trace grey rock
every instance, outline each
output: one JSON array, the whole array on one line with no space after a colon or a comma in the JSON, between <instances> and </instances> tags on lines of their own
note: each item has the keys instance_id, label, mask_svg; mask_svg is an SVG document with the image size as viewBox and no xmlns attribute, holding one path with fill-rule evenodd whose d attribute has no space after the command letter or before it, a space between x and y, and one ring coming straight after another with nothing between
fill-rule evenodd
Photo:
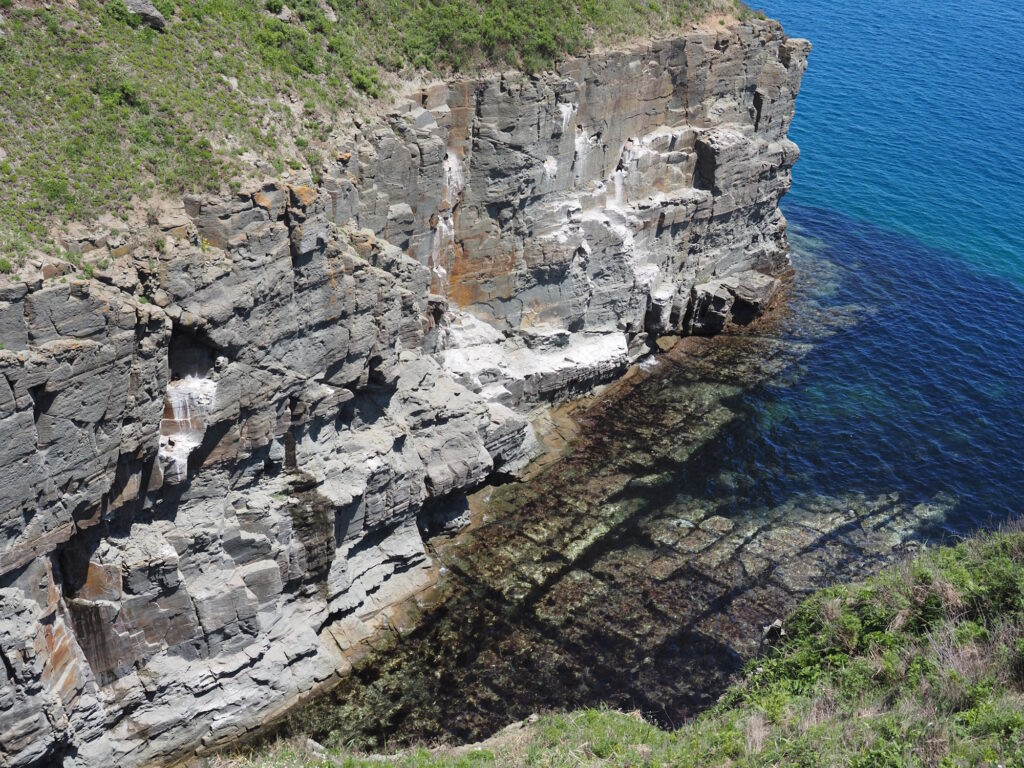
<instances>
[{"instance_id":1,"label":"grey rock","mask_svg":"<svg viewBox=\"0 0 1024 768\"><path fill-rule=\"evenodd\" d=\"M691 305L691 316L687 325L687 332L696 335L715 335L723 330L730 316L734 299L732 293L720 282L712 282L694 286L692 290Z\"/></svg>"},{"instance_id":2,"label":"grey rock","mask_svg":"<svg viewBox=\"0 0 1024 768\"><path fill-rule=\"evenodd\" d=\"M162 32L165 28L167 23L165 18L150 0L125 0L125 5L129 11L140 16L143 22L154 29Z\"/></svg>"},{"instance_id":3,"label":"grey rock","mask_svg":"<svg viewBox=\"0 0 1024 768\"><path fill-rule=\"evenodd\" d=\"M585 390L623 370L653 333L711 333L764 311L788 262L784 219L777 209L799 152L785 137L810 46L785 37L775 23L755 21L634 49L573 59L535 78L513 73L428 85L329 154L320 186L269 181L229 196L193 196L157 215L141 243L167 238L164 251L141 246L94 282L0 284L0 586L0 765L138 765L169 762L237 739L340 673L397 605L431 584L434 576L417 521L444 528L463 521L462 495L496 473L518 473L537 449L526 414L539 403ZM160 305L144 303L132 294L141 288Z\"/></svg>"},{"instance_id":4,"label":"grey rock","mask_svg":"<svg viewBox=\"0 0 1024 768\"><path fill-rule=\"evenodd\" d=\"M690 314L686 322L686 333L697 335L713 335L722 331L730 320L739 325L746 325L761 315L777 293L780 281L775 277L754 271L745 271L721 280L700 284L693 287L690 302Z\"/></svg>"}]
</instances>

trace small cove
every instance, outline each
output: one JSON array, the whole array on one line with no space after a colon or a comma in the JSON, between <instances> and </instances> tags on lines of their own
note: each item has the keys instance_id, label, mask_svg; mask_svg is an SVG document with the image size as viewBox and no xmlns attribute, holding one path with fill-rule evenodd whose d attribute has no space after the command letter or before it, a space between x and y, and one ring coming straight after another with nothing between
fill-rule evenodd
<instances>
[{"instance_id":1,"label":"small cove","mask_svg":"<svg viewBox=\"0 0 1024 768\"><path fill-rule=\"evenodd\" d=\"M389 637L337 689L297 715L294 725L316 736L367 747L423 739L475 740L535 711L601 704L636 710L670 728L711 703L760 642L761 630L816 587L869 574L900 553L1006 519L1024 482L1005 447L1024 440L1016 410L1023 395L1019 348L1000 348L1003 327L979 335L968 310L986 276L912 240L820 210L790 205L796 274L785 310L749 333L685 342L576 414L582 428L567 453L526 483L504 485L492 493L482 525L454 539L434 539L434 554L446 570L441 604L407 635ZM1000 289L999 302L1013 317L1024 318L1024 293L1012 286ZM947 346L971 334L973 357L949 365ZM885 306L891 292L915 290L915 313ZM908 263L927 268L943 279L914 281ZM961 326L936 327L936 316L960 318Z\"/></svg>"},{"instance_id":2,"label":"small cove","mask_svg":"<svg viewBox=\"0 0 1024 768\"><path fill-rule=\"evenodd\" d=\"M1024 493L1024 255L1021 251L1024 213L1019 187L1024 154L1012 129L1024 116L1019 66L1008 64L991 73L969 49L985 42L997 58L1014 47L1020 28L1005 31L995 2L964 9L949 3L837 7L812 0L778 0L767 11L816 44L791 135L803 150L791 197L785 201L796 273L786 310L748 334L687 342L576 414L581 434L564 455L526 483L503 486L491 495L482 525L454 540L434 539L434 555L447 572L441 604L407 635L390 635L337 689L296 715L293 725L315 737L366 747L421 740L473 741L536 711L604 704L640 712L669 728L708 706L759 644L762 629L813 588L870 574L900 553L990 527L1019 514Z\"/></svg>"}]
</instances>

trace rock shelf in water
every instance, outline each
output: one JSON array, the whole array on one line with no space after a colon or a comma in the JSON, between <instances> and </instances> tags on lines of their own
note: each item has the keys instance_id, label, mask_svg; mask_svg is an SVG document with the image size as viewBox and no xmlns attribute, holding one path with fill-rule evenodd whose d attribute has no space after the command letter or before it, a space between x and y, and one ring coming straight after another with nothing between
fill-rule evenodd
<instances>
[{"instance_id":1,"label":"rock shelf in water","mask_svg":"<svg viewBox=\"0 0 1024 768\"><path fill-rule=\"evenodd\" d=\"M62 268L32 261L15 277L0 276L0 645L0 764L137 765L166 762L242 737L349 670L350 658L413 596L437 578L418 525L441 505L492 478L517 474L536 452L529 411L614 378L660 334L717 331L718 319L746 322L752 282L788 271L786 223L778 208L799 150L786 136L810 46L757 19L567 61L536 77L510 72L416 86L374 118L339 127L318 176L249 182L234 193L197 195L155 206L135 232L67 238L76 248L96 247L93 278L58 282Z\"/></svg>"},{"instance_id":2,"label":"rock shelf in water","mask_svg":"<svg viewBox=\"0 0 1024 768\"><path fill-rule=\"evenodd\" d=\"M453 539L434 539L433 553L446 572L442 598L408 634L395 634L370 653L335 690L294 713L285 729L360 747L438 739L451 743L476 741L533 712L607 704L637 711L667 727L677 724L713 703L742 664L758 650L764 630L815 588L871 574L895 556L938 534L956 499L940 496L926 503L904 501L899 495L795 496L779 506L732 512L729 498L694 498L687 479L707 469L702 454L730 440L730 428L737 417L736 396L766 380L784 378L818 338L856 320L857 308L825 318L801 317L801 331L764 323L753 334L688 340L574 415L581 423L567 453L526 482L495 488L477 508L484 521Z\"/></svg>"}]
</instances>

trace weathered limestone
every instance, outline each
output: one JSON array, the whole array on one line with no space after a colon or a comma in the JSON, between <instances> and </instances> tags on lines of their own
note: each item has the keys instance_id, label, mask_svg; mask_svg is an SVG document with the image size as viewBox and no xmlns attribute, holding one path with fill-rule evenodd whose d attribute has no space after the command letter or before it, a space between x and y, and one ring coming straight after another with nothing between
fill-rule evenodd
<instances>
[{"instance_id":1,"label":"weathered limestone","mask_svg":"<svg viewBox=\"0 0 1024 768\"><path fill-rule=\"evenodd\" d=\"M645 350L649 333L710 333L760 312L787 264L784 220L777 209L798 151L785 137L809 47L770 23L755 21L628 51L570 60L554 73L531 77L516 73L430 86L402 101L387 118L366 124L325 163L320 185L267 182L228 197L195 197L152 217L150 229L98 247L113 259L87 282L44 271L28 282L0 284L0 759L0 765L129 766L165 762L243 735L348 668L348 660L401 602L434 580L417 520L496 473L518 472L536 450L525 408L611 377Z\"/></svg>"}]
</instances>

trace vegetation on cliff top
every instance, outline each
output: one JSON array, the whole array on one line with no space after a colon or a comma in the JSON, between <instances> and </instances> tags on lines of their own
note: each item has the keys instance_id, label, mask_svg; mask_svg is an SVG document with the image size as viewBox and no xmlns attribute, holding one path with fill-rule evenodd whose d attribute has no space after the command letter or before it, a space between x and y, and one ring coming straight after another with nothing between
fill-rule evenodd
<instances>
[{"instance_id":1,"label":"vegetation on cliff top","mask_svg":"<svg viewBox=\"0 0 1024 768\"><path fill-rule=\"evenodd\" d=\"M549 66L561 55L583 52L597 42L647 35L652 28L669 30L713 10L737 11L737 0L397 0L157 0L154 4L169 21L164 32L153 30L119 0L46 3L0 0L0 253L16 266L30 247L53 240L48 228L67 221L90 220L104 213L122 217L149 197L218 189L247 176L277 174L288 168L318 170L317 145L327 139L340 114L384 93L389 78L419 70L466 71L490 64L515 65L531 71Z\"/></svg>"},{"instance_id":2,"label":"vegetation on cliff top","mask_svg":"<svg viewBox=\"0 0 1024 768\"><path fill-rule=\"evenodd\" d=\"M502 735L478 749L406 752L389 759L352 756L340 751L314 757L293 743L247 757L220 760L235 768L380 765L417 766L465 765L610 766L847 766L855 767L1024 765L1024 532L1006 532L981 536L957 546L930 551L861 584L831 588L809 597L785 623L786 637L746 668L742 680L728 691L715 708L673 733L661 731L638 716L602 710L546 716L514 735Z\"/></svg>"}]
</instances>

